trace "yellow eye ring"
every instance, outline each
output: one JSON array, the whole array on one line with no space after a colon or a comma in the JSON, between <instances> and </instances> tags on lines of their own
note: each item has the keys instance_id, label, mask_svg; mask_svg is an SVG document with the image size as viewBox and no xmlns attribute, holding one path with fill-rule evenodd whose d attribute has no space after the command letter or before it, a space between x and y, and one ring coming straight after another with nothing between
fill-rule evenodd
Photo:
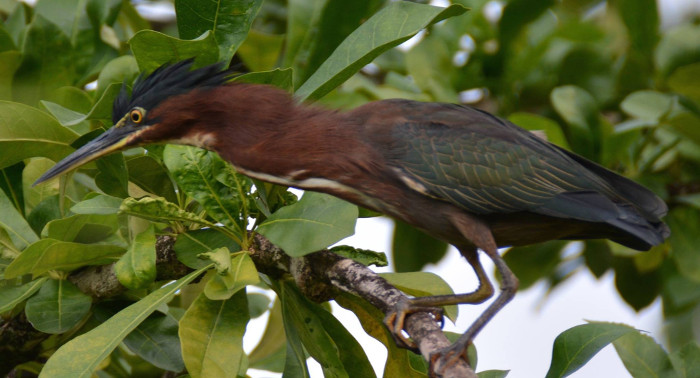
<instances>
[{"instance_id":1,"label":"yellow eye ring","mask_svg":"<svg viewBox=\"0 0 700 378\"><path fill-rule=\"evenodd\" d=\"M141 111L137 109L135 109L131 111L130 114L131 121L137 124L142 122L143 118L143 115Z\"/></svg>"}]
</instances>

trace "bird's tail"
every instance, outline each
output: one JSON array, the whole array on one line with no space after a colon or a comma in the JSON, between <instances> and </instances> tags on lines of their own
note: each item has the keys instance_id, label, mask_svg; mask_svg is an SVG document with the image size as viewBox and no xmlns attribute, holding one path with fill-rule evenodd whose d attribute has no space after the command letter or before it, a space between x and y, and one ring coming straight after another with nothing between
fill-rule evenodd
<instances>
[{"instance_id":1,"label":"bird's tail","mask_svg":"<svg viewBox=\"0 0 700 378\"><path fill-rule=\"evenodd\" d=\"M563 192L554 197L537 211L543 214L562 218L573 219L588 222L591 226L579 234L571 235L571 238L608 238L618 243L637 250L647 250L656 245L662 244L670 234L670 230L662 221L650 214L645 214L636 206L630 203L619 203L596 191Z\"/></svg>"}]
</instances>

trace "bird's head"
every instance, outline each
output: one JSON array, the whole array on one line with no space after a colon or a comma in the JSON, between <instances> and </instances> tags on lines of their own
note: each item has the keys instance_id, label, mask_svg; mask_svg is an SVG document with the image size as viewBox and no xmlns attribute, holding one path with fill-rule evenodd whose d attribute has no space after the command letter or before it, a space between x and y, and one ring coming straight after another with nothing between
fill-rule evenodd
<instances>
[{"instance_id":1,"label":"bird's head","mask_svg":"<svg viewBox=\"0 0 700 378\"><path fill-rule=\"evenodd\" d=\"M222 70L219 64L204 67L190 71L193 61L192 59L170 65L163 65L148 76L140 75L134 85L130 96L125 85L114 102L112 117L113 127L60 161L37 180L34 185L41 183L112 152L151 143L166 142L174 138L188 138L188 113L180 107L176 108L177 98L221 86L227 82L231 72ZM162 120L167 118L181 117L175 125L171 121L166 125Z\"/></svg>"}]
</instances>

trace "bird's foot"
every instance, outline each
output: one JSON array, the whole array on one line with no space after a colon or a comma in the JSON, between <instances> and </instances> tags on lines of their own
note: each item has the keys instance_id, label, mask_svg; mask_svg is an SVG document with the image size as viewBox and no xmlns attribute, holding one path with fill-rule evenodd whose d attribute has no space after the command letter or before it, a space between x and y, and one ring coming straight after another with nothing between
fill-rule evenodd
<instances>
[{"instance_id":1,"label":"bird's foot","mask_svg":"<svg viewBox=\"0 0 700 378\"><path fill-rule=\"evenodd\" d=\"M454 366L461 358L471 366L467 350L472 341L462 342L459 339L458 341L449 346L431 354L429 364L429 377L442 377L447 369Z\"/></svg>"},{"instance_id":2,"label":"bird's foot","mask_svg":"<svg viewBox=\"0 0 700 378\"><path fill-rule=\"evenodd\" d=\"M384 324L389 330L397 345L400 347L411 350L419 354L418 346L414 342L404 335L405 318L411 314L419 312L427 312L431 314L436 321L440 322L440 327L444 327L444 311L441 307L436 307L416 305L411 299L405 298L397 302L393 309L388 311L384 319Z\"/></svg>"}]
</instances>

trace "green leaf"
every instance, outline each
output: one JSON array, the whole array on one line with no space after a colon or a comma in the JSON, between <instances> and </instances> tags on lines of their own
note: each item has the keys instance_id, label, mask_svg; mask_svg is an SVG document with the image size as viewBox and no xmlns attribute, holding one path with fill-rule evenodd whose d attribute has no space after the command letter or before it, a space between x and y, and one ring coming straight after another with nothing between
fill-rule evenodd
<instances>
[{"instance_id":1,"label":"green leaf","mask_svg":"<svg viewBox=\"0 0 700 378\"><path fill-rule=\"evenodd\" d=\"M227 248L223 247L208 252L202 253L197 256L200 258L209 260L214 263L214 267L219 275L225 275L229 273L231 269L231 259L230 252Z\"/></svg>"},{"instance_id":2,"label":"green leaf","mask_svg":"<svg viewBox=\"0 0 700 378\"><path fill-rule=\"evenodd\" d=\"M239 291L249 285L253 285L259 283L260 279L255 265L250 257L247 253L243 253L236 256L231 259L227 253L230 263L230 268L223 274L217 274L207 283L204 289L204 293L209 299L216 300L226 300ZM225 247L221 250L229 251Z\"/></svg>"},{"instance_id":3,"label":"green leaf","mask_svg":"<svg viewBox=\"0 0 700 378\"><path fill-rule=\"evenodd\" d=\"M209 267L205 267L189 274L182 278L151 293L147 296L118 313L92 330L73 339L59 348L49 359L41 372L40 377L90 378L97 367L119 344L123 339L154 311L164 304L170 301L175 293L197 277Z\"/></svg>"},{"instance_id":4,"label":"green leaf","mask_svg":"<svg viewBox=\"0 0 700 378\"><path fill-rule=\"evenodd\" d=\"M27 22L27 12L28 6L24 7L22 3L17 3L9 16L5 21L4 26L5 28L11 36L13 41L14 41L15 45L19 45L26 31L25 27ZM10 10L7 12L10 13Z\"/></svg>"},{"instance_id":5,"label":"green leaf","mask_svg":"<svg viewBox=\"0 0 700 378\"><path fill-rule=\"evenodd\" d=\"M611 3L617 10L627 28L628 34L630 41L630 49L636 52L640 52L647 56L651 60L651 54L659 39L659 17L657 8L657 4L655 0L614 0Z\"/></svg>"},{"instance_id":6,"label":"green leaf","mask_svg":"<svg viewBox=\"0 0 700 378\"><path fill-rule=\"evenodd\" d=\"M114 266L115 273L120 283L129 289L136 289L145 288L156 280L156 240L154 227L151 223L148 228L136 236L126 252Z\"/></svg>"},{"instance_id":7,"label":"green leaf","mask_svg":"<svg viewBox=\"0 0 700 378\"><path fill-rule=\"evenodd\" d=\"M167 145L163 154L163 161L172 174L179 187L200 204L212 218L233 229L243 236L246 220L242 219L241 213L242 199L237 189L226 184L217 178L217 176L231 170L230 165L223 161L216 153L193 147L177 145Z\"/></svg>"},{"instance_id":8,"label":"green leaf","mask_svg":"<svg viewBox=\"0 0 700 378\"><path fill-rule=\"evenodd\" d=\"M383 52L407 40L423 28L445 19L463 14L467 10L463 6L456 4L443 8L409 2L392 2L365 22L346 38L330 56L297 91L296 95L302 100L310 100L319 99L346 80Z\"/></svg>"},{"instance_id":9,"label":"green leaf","mask_svg":"<svg viewBox=\"0 0 700 378\"><path fill-rule=\"evenodd\" d=\"M503 51L503 54L509 53L510 47L515 41L519 37L523 34L523 30L527 25L535 20L556 2L553 0L541 0L537 1L523 0L512 0L504 7L502 16L498 23L498 27L499 51Z\"/></svg>"},{"instance_id":10,"label":"green leaf","mask_svg":"<svg viewBox=\"0 0 700 378\"><path fill-rule=\"evenodd\" d=\"M205 2L182 0L175 0L178 30L181 38L188 39L193 39L208 31L214 36L219 47L220 60L228 63L246 37L254 19L262 4L262 0L221 0L209 2Z\"/></svg>"},{"instance_id":11,"label":"green leaf","mask_svg":"<svg viewBox=\"0 0 700 378\"><path fill-rule=\"evenodd\" d=\"M428 264L438 262L444 256L447 251L448 245L444 242L424 233L401 221L394 221L395 225L392 244L392 258L396 272L409 272L418 271Z\"/></svg>"},{"instance_id":12,"label":"green leaf","mask_svg":"<svg viewBox=\"0 0 700 378\"><path fill-rule=\"evenodd\" d=\"M80 113L66 108L61 105L48 101L41 101L41 103L56 119L62 126L73 126L87 120L108 119L111 121L112 105L121 88L121 84L113 83L108 86L101 94L101 95L87 114Z\"/></svg>"},{"instance_id":13,"label":"green leaf","mask_svg":"<svg viewBox=\"0 0 700 378\"><path fill-rule=\"evenodd\" d=\"M698 62L700 58L700 26L689 24L683 24L676 28L665 33L656 48L655 55L655 63L657 70L662 77L666 77L673 73L676 68L686 65Z\"/></svg>"},{"instance_id":14,"label":"green leaf","mask_svg":"<svg viewBox=\"0 0 700 378\"><path fill-rule=\"evenodd\" d=\"M42 174L56 164L50 159L38 157L40 158L33 158L28 160L22 174L22 184L24 192L25 203L28 208L33 208L37 206L43 201L50 197L59 195L59 186L57 180L49 184L33 186L32 185ZM41 228L39 228L37 233L41 233Z\"/></svg>"},{"instance_id":15,"label":"green leaf","mask_svg":"<svg viewBox=\"0 0 700 378\"><path fill-rule=\"evenodd\" d=\"M28 247L8 266L5 272L5 279L9 279L30 273L37 276L51 270L73 270L88 265L103 265L114 261L125 251L122 247L111 245L92 245L61 241L53 239L41 239Z\"/></svg>"},{"instance_id":16,"label":"green leaf","mask_svg":"<svg viewBox=\"0 0 700 378\"><path fill-rule=\"evenodd\" d=\"M488 371L483 371L478 373L477 376L479 378L505 378L508 374L511 371L507 370L486 370Z\"/></svg>"},{"instance_id":17,"label":"green leaf","mask_svg":"<svg viewBox=\"0 0 700 378\"><path fill-rule=\"evenodd\" d=\"M95 196L80 202L71 207L70 211L76 214L97 214L102 215L117 214L120 208L123 199L102 194L98 194Z\"/></svg>"},{"instance_id":18,"label":"green leaf","mask_svg":"<svg viewBox=\"0 0 700 378\"><path fill-rule=\"evenodd\" d=\"M643 90L632 93L625 98L620 105L621 109L630 116L644 120L657 122L669 113L673 104L673 97L667 94L649 90Z\"/></svg>"},{"instance_id":19,"label":"green leaf","mask_svg":"<svg viewBox=\"0 0 700 378\"><path fill-rule=\"evenodd\" d=\"M270 303L271 301L269 297L261 293L249 293L247 296L248 303L249 313L251 319L259 317L270 309Z\"/></svg>"},{"instance_id":20,"label":"green leaf","mask_svg":"<svg viewBox=\"0 0 700 378\"><path fill-rule=\"evenodd\" d=\"M62 333L67 331L78 325L83 318L87 315L92 305L92 301L91 297L83 293L73 284L66 280L49 280L44 282L37 294L28 299L25 308L25 312L27 319L32 325L36 329L42 332L54 334Z\"/></svg>"},{"instance_id":21,"label":"green leaf","mask_svg":"<svg viewBox=\"0 0 700 378\"><path fill-rule=\"evenodd\" d=\"M557 112L566 122L569 127L570 136L569 140L575 152L595 161L598 156L600 149L598 142L598 138L600 131L598 107L593 97L587 92L579 87L571 86L556 87L551 93L550 98L552 105Z\"/></svg>"},{"instance_id":22,"label":"green leaf","mask_svg":"<svg viewBox=\"0 0 700 378\"><path fill-rule=\"evenodd\" d=\"M118 0L110 0L106 1L94 0L88 0L86 11L93 28L98 28L102 25L112 25L116 22L118 15L122 7L122 2Z\"/></svg>"},{"instance_id":23,"label":"green leaf","mask_svg":"<svg viewBox=\"0 0 700 378\"><path fill-rule=\"evenodd\" d=\"M117 216L113 214L104 215L98 214L78 214L65 218L49 221L42 232L42 236L58 240L69 242L86 243L84 244L94 243L103 240L114 233L118 227Z\"/></svg>"},{"instance_id":24,"label":"green leaf","mask_svg":"<svg viewBox=\"0 0 700 378\"><path fill-rule=\"evenodd\" d=\"M75 111L53 102L44 100L40 100L40 104L56 118L61 125L66 126L72 126L77 124L83 121L87 118L85 114L80 112Z\"/></svg>"},{"instance_id":25,"label":"green leaf","mask_svg":"<svg viewBox=\"0 0 700 378\"><path fill-rule=\"evenodd\" d=\"M25 31L22 43L22 63L17 71L13 80L13 93L16 100L33 106L41 99L46 97L50 92L59 87L72 85L77 78L75 61L76 55L68 36L54 23L41 15L36 14ZM33 135L44 135L40 132Z\"/></svg>"},{"instance_id":26,"label":"green leaf","mask_svg":"<svg viewBox=\"0 0 700 378\"><path fill-rule=\"evenodd\" d=\"M668 377L673 375L673 368L666 352L650 336L637 332L630 332L614 341L613 344L620 358L632 377Z\"/></svg>"},{"instance_id":27,"label":"green leaf","mask_svg":"<svg viewBox=\"0 0 700 378\"><path fill-rule=\"evenodd\" d=\"M43 156L58 161L75 150L69 145L79 136L70 130L61 126L55 119L38 109L17 103L0 101L0 168L4 168L30 157Z\"/></svg>"},{"instance_id":28,"label":"green leaf","mask_svg":"<svg viewBox=\"0 0 700 378\"><path fill-rule=\"evenodd\" d=\"M172 180L164 166L151 156L145 155L127 159L126 162L129 174L129 181L137 185L142 189L148 192L165 198L170 202L177 203L177 195Z\"/></svg>"},{"instance_id":29,"label":"green leaf","mask_svg":"<svg viewBox=\"0 0 700 378\"><path fill-rule=\"evenodd\" d=\"M122 153L116 153L104 156L96 160L98 172L95 176L95 185L106 194L121 198L125 198L129 196L128 191L128 180L125 160Z\"/></svg>"},{"instance_id":30,"label":"green leaf","mask_svg":"<svg viewBox=\"0 0 700 378\"><path fill-rule=\"evenodd\" d=\"M581 367L599 351L604 347L624 335L636 331L627 325L599 322L590 322L592 323L576 326L563 332L554 341L552 360L550 367L545 378L562 377L570 375Z\"/></svg>"},{"instance_id":31,"label":"green leaf","mask_svg":"<svg viewBox=\"0 0 700 378\"><path fill-rule=\"evenodd\" d=\"M63 34L72 38L77 31L76 30L77 25L75 12L80 10L80 0L66 0L59 4L55 2L47 1L38 1L34 9L37 15L38 14L44 17L60 28Z\"/></svg>"},{"instance_id":32,"label":"green leaf","mask_svg":"<svg viewBox=\"0 0 700 378\"><path fill-rule=\"evenodd\" d=\"M382 312L363 299L346 293L342 293L334 299L339 305L351 311L357 316L361 323L365 332L385 345L388 351L388 355L383 376L390 377L424 378L426 375L412 368L409 359L410 352L397 346L390 332L383 323L384 315Z\"/></svg>"},{"instance_id":33,"label":"green leaf","mask_svg":"<svg viewBox=\"0 0 700 378\"><path fill-rule=\"evenodd\" d=\"M25 214L25 206L23 184L22 176L25 165L23 161L3 169L0 169L0 189L11 201L20 214Z\"/></svg>"},{"instance_id":34,"label":"green leaf","mask_svg":"<svg viewBox=\"0 0 700 378\"><path fill-rule=\"evenodd\" d=\"M310 20L300 20L308 25L300 51L296 54L294 67L298 72L297 78L303 81L323 63L346 37L354 31L384 4L384 0L353 1L335 0L327 0L320 2L316 2L314 9L310 9L313 13ZM308 13L308 5L292 1L289 6L290 18L300 8Z\"/></svg>"},{"instance_id":35,"label":"green leaf","mask_svg":"<svg viewBox=\"0 0 700 378\"><path fill-rule=\"evenodd\" d=\"M239 47L237 53L241 60L250 70L255 72L272 70L276 66L283 48L285 37L284 35L268 34L254 30L250 30L246 39Z\"/></svg>"},{"instance_id":36,"label":"green leaf","mask_svg":"<svg viewBox=\"0 0 700 378\"><path fill-rule=\"evenodd\" d=\"M700 210L682 206L673 209L666 218L666 222L673 231L669 239L672 252L673 250L672 258L676 266L682 275L691 279L695 282L700 282L700 262L697 257L697 230L700 230Z\"/></svg>"},{"instance_id":37,"label":"green leaf","mask_svg":"<svg viewBox=\"0 0 700 378\"><path fill-rule=\"evenodd\" d=\"M179 221L190 222L203 225L209 227L218 228L215 224L204 219L195 214L182 210L173 203L168 202L163 198L144 197L138 200L133 198L128 198L123 201L118 212L126 214L137 216L142 218L160 222L164 222Z\"/></svg>"},{"instance_id":38,"label":"green leaf","mask_svg":"<svg viewBox=\"0 0 700 378\"><path fill-rule=\"evenodd\" d=\"M612 266L613 258L612 252L607 240L586 240L585 243L583 254L586 264L595 277L598 278L602 277Z\"/></svg>"},{"instance_id":39,"label":"green leaf","mask_svg":"<svg viewBox=\"0 0 700 378\"><path fill-rule=\"evenodd\" d=\"M82 89L72 86L68 86L59 88L51 93L51 95L47 99L70 109L80 112L89 112L93 105L94 100L94 96Z\"/></svg>"},{"instance_id":40,"label":"green leaf","mask_svg":"<svg viewBox=\"0 0 700 378\"><path fill-rule=\"evenodd\" d=\"M183 40L176 38L151 30L142 30L135 34L128 42L136 59L140 71L145 72L150 72L164 64L180 61L189 58L195 58L195 66L199 67L215 63L219 60L219 53L214 34L208 31L197 38L190 40Z\"/></svg>"},{"instance_id":41,"label":"green leaf","mask_svg":"<svg viewBox=\"0 0 700 378\"><path fill-rule=\"evenodd\" d=\"M679 378L690 378L700 376L700 348L696 341L691 341L682 348L670 354L669 358Z\"/></svg>"},{"instance_id":42,"label":"green leaf","mask_svg":"<svg viewBox=\"0 0 700 378\"><path fill-rule=\"evenodd\" d=\"M21 250L38 240L38 238L22 215L18 211L4 192L5 191L0 190L0 214L3 214L0 218L0 228L4 229L8 234L16 249Z\"/></svg>"},{"instance_id":43,"label":"green leaf","mask_svg":"<svg viewBox=\"0 0 700 378\"><path fill-rule=\"evenodd\" d=\"M561 128L557 123L548 118L536 114L520 112L509 114L508 120L517 125L529 131L543 131L545 134L549 142L566 149L571 149Z\"/></svg>"},{"instance_id":44,"label":"green leaf","mask_svg":"<svg viewBox=\"0 0 700 378\"><path fill-rule=\"evenodd\" d=\"M321 365L325 377L334 377L367 376L362 374L358 375L351 375L352 367L358 368L360 363L369 365L367 360L362 361L362 356L356 355L361 360L355 361L356 366L350 366L345 364L346 360L345 348L354 349L351 345L345 345L334 340L332 334L323 323L330 320L322 314L325 310L318 305L311 302L302 295L295 286L285 282L280 282L280 286L276 290L281 301L285 328L289 332L290 326L294 328L306 351ZM339 326L337 320L333 326ZM371 368L368 373L373 376ZM366 375L366 369L362 369ZM342 339L347 340L344 335ZM337 332L343 333L339 329Z\"/></svg>"},{"instance_id":45,"label":"green leaf","mask_svg":"<svg viewBox=\"0 0 700 378\"><path fill-rule=\"evenodd\" d=\"M700 103L700 62L680 67L674 71L669 78L668 83L669 87L674 91L689 97L698 103Z\"/></svg>"},{"instance_id":46,"label":"green leaf","mask_svg":"<svg viewBox=\"0 0 700 378\"><path fill-rule=\"evenodd\" d=\"M0 314L4 313L13 309L17 305L26 299L30 297L41 288L43 284L49 277L43 277L19 286L6 286L0 287Z\"/></svg>"},{"instance_id":47,"label":"green leaf","mask_svg":"<svg viewBox=\"0 0 700 378\"><path fill-rule=\"evenodd\" d=\"M240 76L235 77L232 81L235 82L241 82L257 84L265 84L272 85L284 90L289 91L293 90L293 80L292 69L288 68L286 69L277 69L270 71L248 73Z\"/></svg>"},{"instance_id":48,"label":"green leaf","mask_svg":"<svg viewBox=\"0 0 700 378\"><path fill-rule=\"evenodd\" d=\"M202 294L197 297L180 321L179 333L182 346L182 352L188 372L194 377L234 377L245 373L247 366L247 358L243 350L242 340L249 318L247 302L247 297L245 291L240 291L229 299L221 301L212 301Z\"/></svg>"},{"instance_id":49,"label":"green leaf","mask_svg":"<svg viewBox=\"0 0 700 378\"><path fill-rule=\"evenodd\" d=\"M700 145L700 118L690 113L681 113L669 119L668 123L672 128L683 136L692 141L697 145Z\"/></svg>"},{"instance_id":50,"label":"green leaf","mask_svg":"<svg viewBox=\"0 0 700 378\"><path fill-rule=\"evenodd\" d=\"M426 93L430 95L432 100L442 102L459 103L459 96L453 84L453 78L449 75L445 75L445 72L449 72L454 65L453 61L454 51L450 51L443 38L431 34L425 38L417 45L410 49L406 54L406 66L408 73L413 79L416 85Z\"/></svg>"},{"instance_id":51,"label":"green leaf","mask_svg":"<svg viewBox=\"0 0 700 378\"><path fill-rule=\"evenodd\" d=\"M369 250L356 248L351 246L341 245L329 249L329 251L346 258L349 258L366 266L373 265L379 267L383 267L388 265L386 254L381 252L377 252Z\"/></svg>"},{"instance_id":52,"label":"green leaf","mask_svg":"<svg viewBox=\"0 0 700 378\"><path fill-rule=\"evenodd\" d=\"M0 52L0 100L12 100L12 82L15 72L19 68L22 58L22 54L18 51L8 51Z\"/></svg>"},{"instance_id":53,"label":"green leaf","mask_svg":"<svg viewBox=\"0 0 700 378\"><path fill-rule=\"evenodd\" d=\"M225 247L230 251L235 251L240 250L240 246L231 239L217 230L208 228L209 229L203 229L191 231L178 235L178 237L173 248L177 256L178 260L190 268L197 269L209 264L210 262L202 259L197 256L201 254L218 248Z\"/></svg>"},{"instance_id":54,"label":"green leaf","mask_svg":"<svg viewBox=\"0 0 700 378\"><path fill-rule=\"evenodd\" d=\"M447 282L437 275L433 273L425 272L404 272L400 273L384 273L378 274L395 287L406 293L417 297L424 296L447 295L454 295L454 292ZM451 306L445 306L445 315L453 321L456 321L458 314L458 308L455 304Z\"/></svg>"},{"instance_id":55,"label":"green leaf","mask_svg":"<svg viewBox=\"0 0 700 378\"><path fill-rule=\"evenodd\" d=\"M281 373L284 369L285 362L283 357L286 352L287 341L284 328L279 297L274 302L270 312L266 328L258 344L255 348L249 355L250 368L266 370Z\"/></svg>"},{"instance_id":56,"label":"green leaf","mask_svg":"<svg viewBox=\"0 0 700 378\"><path fill-rule=\"evenodd\" d=\"M286 39L284 44L285 50L283 57L282 66L285 67L298 68L300 59L308 49L309 45L313 43L318 37L318 24L324 7L328 1L326 0L310 2L302 0L289 0L287 7L287 27L285 35Z\"/></svg>"},{"instance_id":57,"label":"green leaf","mask_svg":"<svg viewBox=\"0 0 700 378\"><path fill-rule=\"evenodd\" d=\"M523 290L533 285L539 280L550 276L554 274L561 260L562 249L570 242L556 240L537 244L538 245L515 247L511 248L504 254L504 259L520 282L520 289Z\"/></svg>"},{"instance_id":58,"label":"green leaf","mask_svg":"<svg viewBox=\"0 0 700 378\"><path fill-rule=\"evenodd\" d=\"M262 224L257 228L257 232L265 236L274 244L280 247L290 256L297 257L322 249L344 238L353 234L358 213L357 207L344 201L329 195L312 192L306 192L300 201L292 205L279 209Z\"/></svg>"},{"instance_id":59,"label":"green leaf","mask_svg":"<svg viewBox=\"0 0 700 378\"><path fill-rule=\"evenodd\" d=\"M27 221L33 230L38 234L40 234L48 222L62 218L60 199L58 194L46 198L34 206L30 213L27 217Z\"/></svg>"},{"instance_id":60,"label":"green leaf","mask_svg":"<svg viewBox=\"0 0 700 378\"><path fill-rule=\"evenodd\" d=\"M664 285L663 295L664 305L668 308L667 312L670 314L675 314L679 309L688 308L696 303L700 300L700 283L691 280L691 279L680 274L674 274L668 278Z\"/></svg>"},{"instance_id":61,"label":"green leaf","mask_svg":"<svg viewBox=\"0 0 700 378\"><path fill-rule=\"evenodd\" d=\"M619 257L614 260L615 280L616 288L626 302L633 308L638 311L650 305L656 298L660 294L662 282L659 270L641 271L636 263L636 259L625 257Z\"/></svg>"},{"instance_id":62,"label":"green leaf","mask_svg":"<svg viewBox=\"0 0 700 378\"><path fill-rule=\"evenodd\" d=\"M178 334L178 322L171 316L155 313L150 316L146 319L124 338L124 344L133 352L150 363L162 369L177 372L182 371L185 367L182 355L180 341Z\"/></svg>"},{"instance_id":63,"label":"green leaf","mask_svg":"<svg viewBox=\"0 0 700 378\"><path fill-rule=\"evenodd\" d=\"M365 352L360 344L348 331L342 323L330 313L324 309L320 309L314 313L319 319L325 330L339 349L339 356L349 377L377 377L373 369Z\"/></svg>"},{"instance_id":64,"label":"green leaf","mask_svg":"<svg viewBox=\"0 0 700 378\"><path fill-rule=\"evenodd\" d=\"M282 376L287 377L297 377L310 378L308 367L306 363L308 356L304 348L295 328L288 328L285 322L286 340L287 341L284 365Z\"/></svg>"},{"instance_id":65,"label":"green leaf","mask_svg":"<svg viewBox=\"0 0 700 378\"><path fill-rule=\"evenodd\" d=\"M121 86L121 83L130 83L139 73L138 65L134 57L130 55L125 55L116 58L107 63L100 72L97 79L97 87L95 97L98 98L113 84Z\"/></svg>"}]
</instances>

